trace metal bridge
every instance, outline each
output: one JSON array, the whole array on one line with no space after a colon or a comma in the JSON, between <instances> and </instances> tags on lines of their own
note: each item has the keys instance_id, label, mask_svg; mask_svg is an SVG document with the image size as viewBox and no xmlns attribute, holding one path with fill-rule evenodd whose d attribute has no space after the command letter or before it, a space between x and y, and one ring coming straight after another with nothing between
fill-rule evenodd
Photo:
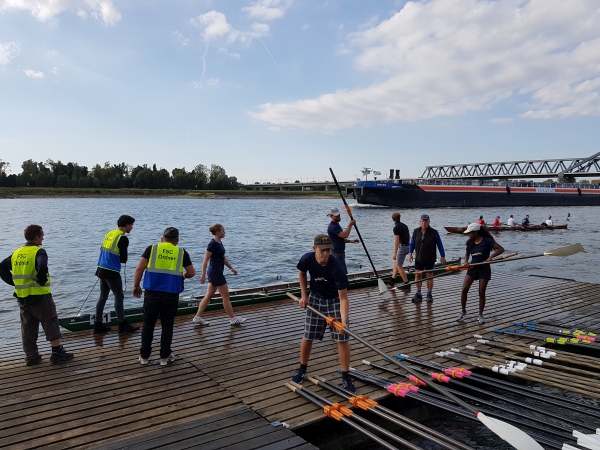
<instances>
[{"instance_id":1,"label":"metal bridge","mask_svg":"<svg viewBox=\"0 0 600 450\"><path fill-rule=\"evenodd\" d=\"M437 179L456 178L465 179L474 178L479 179L514 178L569 178L600 175L600 151L591 157L585 158L560 159L502 162L432 166L427 166L421 177L425 179Z\"/></svg>"}]
</instances>

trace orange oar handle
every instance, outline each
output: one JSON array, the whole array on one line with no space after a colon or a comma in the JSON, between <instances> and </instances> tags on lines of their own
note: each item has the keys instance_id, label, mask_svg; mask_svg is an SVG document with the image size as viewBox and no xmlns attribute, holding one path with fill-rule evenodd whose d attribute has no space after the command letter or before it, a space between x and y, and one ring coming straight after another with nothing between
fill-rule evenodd
<instances>
[{"instance_id":1,"label":"orange oar handle","mask_svg":"<svg viewBox=\"0 0 600 450\"><path fill-rule=\"evenodd\" d=\"M466 270L470 268L470 266L465 266L452 265L445 267L446 272L447 271L462 271Z\"/></svg>"},{"instance_id":2,"label":"orange oar handle","mask_svg":"<svg viewBox=\"0 0 600 450\"><path fill-rule=\"evenodd\" d=\"M330 326L336 329L341 332L343 332L345 327L343 323L332 317L327 317L326 319L326 323Z\"/></svg>"},{"instance_id":3,"label":"orange oar handle","mask_svg":"<svg viewBox=\"0 0 600 450\"><path fill-rule=\"evenodd\" d=\"M349 217L352 219L352 215L351 210L349 205L345 204L345 209Z\"/></svg>"}]
</instances>

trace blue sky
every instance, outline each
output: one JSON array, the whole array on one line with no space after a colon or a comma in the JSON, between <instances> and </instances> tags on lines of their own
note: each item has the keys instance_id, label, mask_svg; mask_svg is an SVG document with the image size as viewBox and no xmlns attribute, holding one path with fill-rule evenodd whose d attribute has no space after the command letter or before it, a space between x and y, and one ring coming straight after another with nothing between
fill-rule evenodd
<instances>
[{"instance_id":1,"label":"blue sky","mask_svg":"<svg viewBox=\"0 0 600 450\"><path fill-rule=\"evenodd\" d=\"M275 0L238 1L0 0L0 158L17 174L24 159L71 161L90 166L96 163L156 164L167 169L218 164L242 181L308 179L323 180L332 166L340 179L353 179L364 165L386 172L391 168L401 169L403 178L419 176L427 165L530 159L582 157L597 153L600 105L600 4L594 0L514 0L347 1Z\"/></svg>"}]
</instances>

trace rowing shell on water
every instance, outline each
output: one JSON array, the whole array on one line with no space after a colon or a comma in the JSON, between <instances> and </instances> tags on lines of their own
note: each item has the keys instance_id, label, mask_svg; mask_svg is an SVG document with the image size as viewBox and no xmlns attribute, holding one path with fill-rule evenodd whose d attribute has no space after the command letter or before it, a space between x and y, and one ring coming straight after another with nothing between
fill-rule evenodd
<instances>
[{"instance_id":1,"label":"rowing shell on water","mask_svg":"<svg viewBox=\"0 0 600 450\"><path fill-rule=\"evenodd\" d=\"M485 229L491 232L498 231L522 231L526 232L531 231L554 230L561 229L567 229L568 224L561 224L563 225L545 226L546 227L539 226L521 227L523 226L507 227L509 226L495 227L485 227ZM449 233L454 233L461 234L465 232L468 227L444 227Z\"/></svg>"},{"instance_id":2,"label":"rowing shell on water","mask_svg":"<svg viewBox=\"0 0 600 450\"><path fill-rule=\"evenodd\" d=\"M233 307L255 304L287 299L286 292L290 292L300 296L299 282L290 282L245 289L230 290L230 299ZM71 331L80 331L92 329L94 325L94 316L89 314L82 314L81 316L59 317L59 326ZM378 286L378 279L372 271L347 274L349 283L349 290L374 286ZM188 315L196 312L203 295L199 295L180 299L178 306L177 315ZM124 314L129 323L143 322L143 306L138 306L124 309ZM105 312L103 322L107 325L118 325L115 311ZM221 297L214 296L206 309L213 310L223 309ZM379 278L388 283L391 278L392 268L378 271ZM414 272L406 268L409 281L414 280ZM434 274L455 273L446 271L441 265L439 271L435 271ZM460 258L446 263L449 264L461 264Z\"/></svg>"}]
</instances>

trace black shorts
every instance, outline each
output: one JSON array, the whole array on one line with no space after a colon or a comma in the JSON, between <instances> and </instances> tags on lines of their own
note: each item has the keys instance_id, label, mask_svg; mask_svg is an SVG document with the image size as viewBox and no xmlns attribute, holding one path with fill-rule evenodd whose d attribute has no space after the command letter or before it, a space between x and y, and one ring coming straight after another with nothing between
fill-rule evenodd
<instances>
[{"instance_id":1,"label":"black shorts","mask_svg":"<svg viewBox=\"0 0 600 450\"><path fill-rule=\"evenodd\" d=\"M466 275L470 276L475 280L491 280L491 268L489 264L485 264L487 265L477 266L472 268L467 271Z\"/></svg>"},{"instance_id":2,"label":"black shorts","mask_svg":"<svg viewBox=\"0 0 600 450\"><path fill-rule=\"evenodd\" d=\"M415 270L432 270L435 264L436 263L421 263L415 260L414 266L415 268Z\"/></svg>"}]
</instances>

